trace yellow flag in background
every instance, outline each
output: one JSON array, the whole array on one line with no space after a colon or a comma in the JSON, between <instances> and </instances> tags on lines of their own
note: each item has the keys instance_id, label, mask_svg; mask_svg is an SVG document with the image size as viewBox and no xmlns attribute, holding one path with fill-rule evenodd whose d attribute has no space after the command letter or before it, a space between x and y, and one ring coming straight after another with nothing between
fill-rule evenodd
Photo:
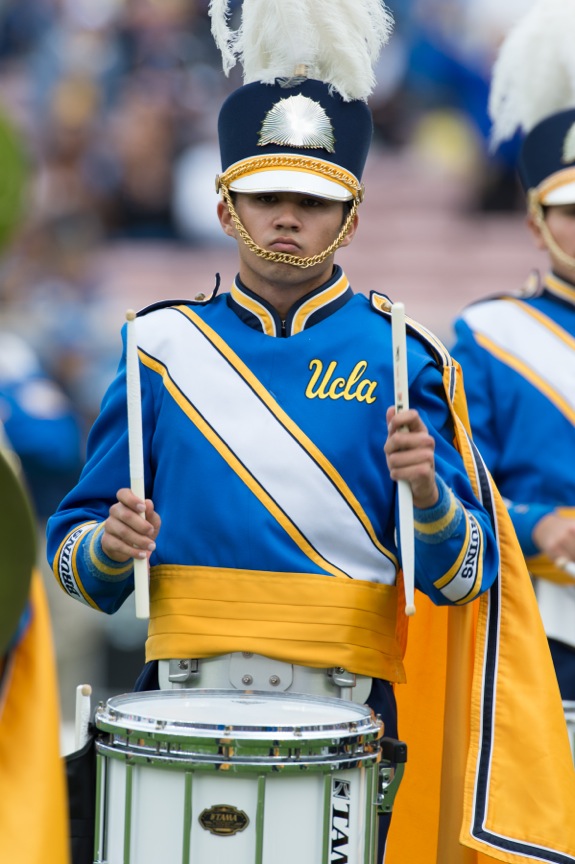
<instances>
[{"instance_id":1,"label":"yellow flag in background","mask_svg":"<svg viewBox=\"0 0 575 864\"><path fill-rule=\"evenodd\" d=\"M535 861L557 864L575 864L575 774L560 694L531 582L509 515L468 435L467 412L456 363L444 371L445 388L453 408L457 444L478 494L492 513L499 537L501 568L497 583L477 601L466 607L438 608L418 592L415 617L410 618L405 664L408 684L396 686L400 734L408 745L408 763L394 808L385 864L483 864L494 859L512 864L531 864Z\"/></svg>"}]
</instances>

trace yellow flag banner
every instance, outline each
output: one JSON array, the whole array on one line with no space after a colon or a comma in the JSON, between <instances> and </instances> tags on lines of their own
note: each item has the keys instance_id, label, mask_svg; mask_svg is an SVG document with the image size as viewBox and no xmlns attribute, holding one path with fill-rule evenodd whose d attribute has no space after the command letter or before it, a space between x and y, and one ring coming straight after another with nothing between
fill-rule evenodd
<instances>
[{"instance_id":1,"label":"yellow flag banner","mask_svg":"<svg viewBox=\"0 0 575 864\"><path fill-rule=\"evenodd\" d=\"M28 864L69 864L68 816L64 764L60 754L60 731L57 683L48 608L41 576L37 572L33 576L30 601L31 618L25 634L15 649L9 654L0 692L0 856L1 861Z\"/></svg>"},{"instance_id":2,"label":"yellow flag banner","mask_svg":"<svg viewBox=\"0 0 575 864\"><path fill-rule=\"evenodd\" d=\"M405 662L407 685L396 685L400 734L408 746L408 763L394 809L385 864L482 864L494 859L515 864L530 864L534 861L552 864L575 864L575 772L558 685L530 578L509 515L471 440L466 420L467 414L457 363L445 368L444 383L453 411L457 444L477 493L492 516L500 546L500 575L493 587L468 607L437 608L419 592L416 598L417 614L410 619Z\"/></svg>"}]
</instances>

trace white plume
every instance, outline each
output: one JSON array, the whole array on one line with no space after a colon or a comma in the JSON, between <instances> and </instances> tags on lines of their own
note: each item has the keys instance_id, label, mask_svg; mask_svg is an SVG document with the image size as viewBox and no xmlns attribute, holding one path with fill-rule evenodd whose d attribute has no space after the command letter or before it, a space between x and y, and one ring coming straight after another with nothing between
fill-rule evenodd
<instances>
[{"instance_id":1,"label":"white plume","mask_svg":"<svg viewBox=\"0 0 575 864\"><path fill-rule=\"evenodd\" d=\"M382 0L243 0L240 28L233 32L229 27L229 0L210 0L209 8L214 38L222 54L224 72L228 73L238 58L242 64L245 84L255 81L271 83L277 78L292 78L297 66L306 65L308 77L318 79L331 86L346 100L367 98L376 85L374 67L381 49L390 38L394 19Z\"/></svg>"},{"instance_id":2,"label":"white plume","mask_svg":"<svg viewBox=\"0 0 575 864\"><path fill-rule=\"evenodd\" d=\"M211 29L216 45L221 52L223 69L227 76L236 61L235 44L239 33L230 29L228 21L230 15L229 0L210 0L208 9L211 20Z\"/></svg>"},{"instance_id":3,"label":"white plume","mask_svg":"<svg viewBox=\"0 0 575 864\"><path fill-rule=\"evenodd\" d=\"M573 41L575 34L575 0L537 0L528 12L509 33L502 44L493 71L489 103L489 113L493 123L491 141L493 150L503 141L509 139L519 130L527 133L539 122L552 114L575 106L575 53Z\"/></svg>"}]
</instances>

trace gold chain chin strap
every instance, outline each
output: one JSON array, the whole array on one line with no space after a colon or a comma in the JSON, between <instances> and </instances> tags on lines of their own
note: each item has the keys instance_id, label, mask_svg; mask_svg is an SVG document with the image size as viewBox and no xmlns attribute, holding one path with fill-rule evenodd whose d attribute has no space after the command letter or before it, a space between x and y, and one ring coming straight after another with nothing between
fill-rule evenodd
<instances>
[{"instance_id":1,"label":"gold chain chin strap","mask_svg":"<svg viewBox=\"0 0 575 864\"><path fill-rule=\"evenodd\" d=\"M553 236L546 222L542 206L536 189L530 189L528 195L528 201L529 211L541 233L549 251L563 264L571 269L575 269L575 257L572 257L561 248Z\"/></svg>"},{"instance_id":2,"label":"gold chain chin strap","mask_svg":"<svg viewBox=\"0 0 575 864\"><path fill-rule=\"evenodd\" d=\"M317 255L306 258L291 254L266 250L255 243L241 222L233 204L227 184L220 181L220 190L229 210L234 225L244 243L250 250L263 259L277 263L286 263L302 268L308 268L323 262L337 250L351 229L360 201L360 196L353 199L353 205L341 230L334 242L326 249Z\"/></svg>"}]
</instances>

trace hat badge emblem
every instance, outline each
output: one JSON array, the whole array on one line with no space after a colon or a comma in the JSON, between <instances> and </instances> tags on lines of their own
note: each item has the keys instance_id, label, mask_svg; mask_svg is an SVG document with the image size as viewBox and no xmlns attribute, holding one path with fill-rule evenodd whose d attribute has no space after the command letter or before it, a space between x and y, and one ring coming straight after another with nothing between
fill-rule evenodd
<instances>
[{"instance_id":1,"label":"hat badge emblem","mask_svg":"<svg viewBox=\"0 0 575 864\"><path fill-rule=\"evenodd\" d=\"M335 139L333 127L330 120L321 104L299 93L298 95L279 100L266 115L263 121L259 136L258 146L265 146L271 144L301 148L323 149L332 154L335 150Z\"/></svg>"},{"instance_id":2,"label":"hat badge emblem","mask_svg":"<svg viewBox=\"0 0 575 864\"><path fill-rule=\"evenodd\" d=\"M562 160L564 164L570 164L575 162L575 124L573 124L567 133L564 142L563 147Z\"/></svg>"}]
</instances>

